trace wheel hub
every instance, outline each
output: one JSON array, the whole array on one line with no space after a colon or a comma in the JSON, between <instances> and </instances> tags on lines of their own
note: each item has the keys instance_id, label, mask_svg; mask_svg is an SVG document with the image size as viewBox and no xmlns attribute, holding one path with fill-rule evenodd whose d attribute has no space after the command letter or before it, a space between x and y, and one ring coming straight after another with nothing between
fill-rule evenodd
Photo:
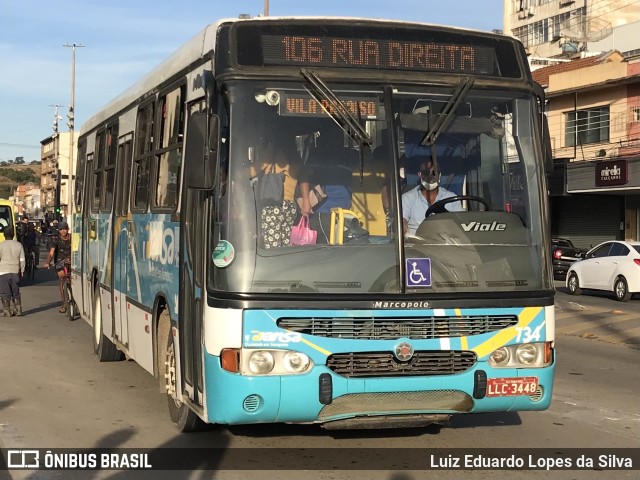
<instances>
[{"instance_id":1,"label":"wheel hub","mask_svg":"<svg viewBox=\"0 0 640 480\"><path fill-rule=\"evenodd\" d=\"M176 373L175 350L172 342L167 348L165 366L165 387L168 395L173 399L177 406L181 406L181 402L177 398L176 377Z\"/></svg>"}]
</instances>

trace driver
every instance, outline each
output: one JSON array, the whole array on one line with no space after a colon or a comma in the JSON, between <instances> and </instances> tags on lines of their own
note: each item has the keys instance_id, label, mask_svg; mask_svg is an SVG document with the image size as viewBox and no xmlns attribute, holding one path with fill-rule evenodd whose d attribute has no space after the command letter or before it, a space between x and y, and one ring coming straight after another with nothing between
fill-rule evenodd
<instances>
[{"instance_id":1,"label":"driver","mask_svg":"<svg viewBox=\"0 0 640 480\"><path fill-rule=\"evenodd\" d=\"M440 172L435 169L431 160L427 160L419 165L419 174L420 184L402 195L403 225L404 235L408 234L414 236L418 227L424 220L427 209L436 202L443 200L447 198L456 196L454 193L439 185ZM457 211L462 211L463 207L459 200L445 205L445 209L452 212Z\"/></svg>"}]
</instances>

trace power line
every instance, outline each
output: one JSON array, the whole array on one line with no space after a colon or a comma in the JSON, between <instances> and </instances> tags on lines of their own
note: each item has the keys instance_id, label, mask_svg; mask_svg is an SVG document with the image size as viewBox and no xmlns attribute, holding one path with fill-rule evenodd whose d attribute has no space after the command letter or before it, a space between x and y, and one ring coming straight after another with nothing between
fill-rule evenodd
<instances>
[{"instance_id":1,"label":"power line","mask_svg":"<svg viewBox=\"0 0 640 480\"><path fill-rule=\"evenodd\" d=\"M22 144L18 144L10 143L0 142L0 146L5 147L27 148L41 149L41 146L30 145Z\"/></svg>"}]
</instances>

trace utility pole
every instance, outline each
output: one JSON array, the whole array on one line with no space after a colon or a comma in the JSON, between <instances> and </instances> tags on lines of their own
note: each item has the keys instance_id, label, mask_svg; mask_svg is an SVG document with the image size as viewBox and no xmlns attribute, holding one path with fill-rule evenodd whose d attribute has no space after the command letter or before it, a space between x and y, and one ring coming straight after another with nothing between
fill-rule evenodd
<instances>
[{"instance_id":1,"label":"utility pole","mask_svg":"<svg viewBox=\"0 0 640 480\"><path fill-rule=\"evenodd\" d=\"M56 150L55 164L50 165L55 168L55 175L49 174L49 178L55 178L55 192L53 200L53 208L57 220L58 210L60 206L60 178L61 174L59 167L59 125L58 121L63 118L59 114L59 108L64 105L52 104L48 105L55 109L53 125L53 134L55 145L57 145ZM50 196L45 197L45 208L49 205Z\"/></svg>"},{"instance_id":2,"label":"utility pole","mask_svg":"<svg viewBox=\"0 0 640 480\"><path fill-rule=\"evenodd\" d=\"M269 15L269 0L264 0L264 12L263 16L266 17L270 16Z\"/></svg>"},{"instance_id":3,"label":"utility pole","mask_svg":"<svg viewBox=\"0 0 640 480\"><path fill-rule=\"evenodd\" d=\"M68 116L69 138L69 159L67 185L67 206L66 219L68 223L71 222L71 215L73 203L73 196L72 192L74 165L73 166L74 154L73 150L74 142L74 127L75 81L75 49L85 45L73 43L74 44L65 44L64 47L68 47L72 49L72 62L71 95Z\"/></svg>"}]
</instances>

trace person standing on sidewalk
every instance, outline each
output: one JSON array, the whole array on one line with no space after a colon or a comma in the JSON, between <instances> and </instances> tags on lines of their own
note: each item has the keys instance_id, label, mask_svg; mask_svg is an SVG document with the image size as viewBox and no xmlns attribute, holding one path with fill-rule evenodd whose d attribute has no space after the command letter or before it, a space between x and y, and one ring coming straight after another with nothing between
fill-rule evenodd
<instances>
[{"instance_id":1,"label":"person standing on sidewalk","mask_svg":"<svg viewBox=\"0 0 640 480\"><path fill-rule=\"evenodd\" d=\"M0 296L4 310L4 316L22 315L22 310L19 283L21 275L25 267L25 255L23 247L21 243L13 239L14 235L13 229L8 229L3 232L6 240L0 243Z\"/></svg>"}]
</instances>

